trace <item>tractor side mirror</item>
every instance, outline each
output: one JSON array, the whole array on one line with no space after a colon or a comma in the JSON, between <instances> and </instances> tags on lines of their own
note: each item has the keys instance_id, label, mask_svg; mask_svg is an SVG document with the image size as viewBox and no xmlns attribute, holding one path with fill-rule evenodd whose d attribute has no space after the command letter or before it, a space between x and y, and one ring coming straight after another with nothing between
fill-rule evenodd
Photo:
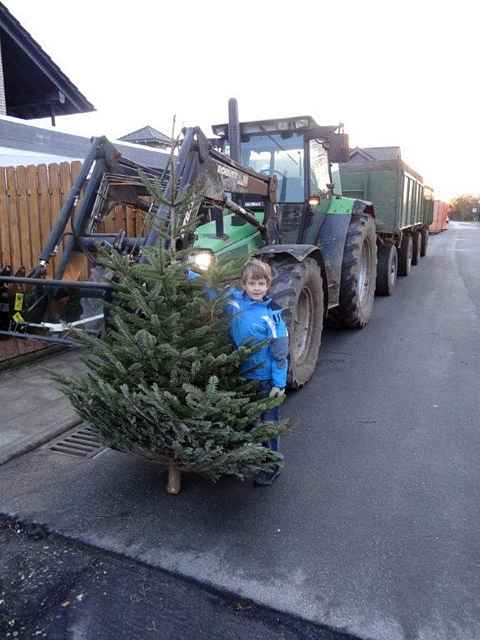
<instances>
[{"instance_id":1,"label":"tractor side mirror","mask_svg":"<svg viewBox=\"0 0 480 640\"><path fill-rule=\"evenodd\" d=\"M343 163L348 162L350 158L349 139L348 134L340 133L332 133L328 136L329 160L332 163Z\"/></svg>"}]
</instances>

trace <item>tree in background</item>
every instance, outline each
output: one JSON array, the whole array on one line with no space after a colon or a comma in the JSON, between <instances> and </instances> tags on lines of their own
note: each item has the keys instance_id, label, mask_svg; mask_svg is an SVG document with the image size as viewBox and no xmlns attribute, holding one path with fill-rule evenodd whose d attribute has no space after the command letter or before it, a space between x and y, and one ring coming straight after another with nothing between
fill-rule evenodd
<instances>
[{"instance_id":1,"label":"tree in background","mask_svg":"<svg viewBox=\"0 0 480 640\"><path fill-rule=\"evenodd\" d=\"M480 196L478 195L465 194L452 199L450 202L451 208L449 215L450 219L461 221L476 221L480 220Z\"/></svg>"}]
</instances>

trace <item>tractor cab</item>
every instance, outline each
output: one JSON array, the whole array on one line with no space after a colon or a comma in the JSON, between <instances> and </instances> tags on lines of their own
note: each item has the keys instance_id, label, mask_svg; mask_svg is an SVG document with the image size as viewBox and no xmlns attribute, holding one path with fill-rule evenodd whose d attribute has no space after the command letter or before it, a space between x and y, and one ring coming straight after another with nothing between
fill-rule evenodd
<instances>
[{"instance_id":1,"label":"tractor cab","mask_svg":"<svg viewBox=\"0 0 480 640\"><path fill-rule=\"evenodd\" d=\"M334 193L341 195L341 189L334 163L343 162L349 158L348 137L343 131L343 125L319 126L311 116L299 116L295 117L238 123L238 128L225 124L212 126L213 133L219 137L212 143L218 148L244 166L248 166L257 172L277 178L277 201L282 227L282 241L287 242L302 242L301 231L303 217L311 205L315 206L319 214L328 208L328 202ZM238 131L239 144L230 139L229 131ZM255 209L256 202L247 198L244 203L247 208ZM238 150L232 155L232 146L237 146Z\"/></svg>"},{"instance_id":2,"label":"tractor cab","mask_svg":"<svg viewBox=\"0 0 480 640\"><path fill-rule=\"evenodd\" d=\"M296 117L239 123L240 135L240 152L238 160L242 165L250 167L256 171L268 175L276 175L278 180L277 197L278 203L304 203L313 195L326 196L337 191L332 174L332 164L345 161L348 157L348 137L343 131L343 125L319 126L311 116ZM213 133L220 138L213 143L228 155L231 148L228 124L213 125Z\"/></svg>"}]
</instances>

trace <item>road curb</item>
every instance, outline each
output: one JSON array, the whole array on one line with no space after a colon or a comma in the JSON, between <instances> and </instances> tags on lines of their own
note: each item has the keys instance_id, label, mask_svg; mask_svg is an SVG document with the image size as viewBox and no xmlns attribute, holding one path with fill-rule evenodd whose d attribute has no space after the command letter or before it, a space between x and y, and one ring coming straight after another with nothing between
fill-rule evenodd
<instances>
[{"instance_id":1,"label":"road curb","mask_svg":"<svg viewBox=\"0 0 480 640\"><path fill-rule=\"evenodd\" d=\"M15 458L28 452L42 445L81 423L82 419L77 416L56 424L49 424L49 426L39 431L33 435L30 434L4 447L0 451L0 465L4 464Z\"/></svg>"},{"instance_id":2,"label":"road curb","mask_svg":"<svg viewBox=\"0 0 480 640\"><path fill-rule=\"evenodd\" d=\"M135 565L139 565L189 585L216 599L220 599L225 604L245 613L246 620L251 619L263 620L273 627L279 624L285 629L289 629L295 637L313 640L362 640L359 636L350 634L342 629L337 629L327 625L312 621L284 610L275 608L227 589L223 589L189 576L154 565L148 563L143 560L102 547L61 532L48 525L29 518L23 518L17 513L6 513L0 511L0 526L20 527L27 537L35 541L44 541L50 537L54 539L69 543L81 548L99 553L106 557L119 560L124 560ZM218 609L216 615L222 614Z\"/></svg>"},{"instance_id":3,"label":"road curb","mask_svg":"<svg viewBox=\"0 0 480 640\"><path fill-rule=\"evenodd\" d=\"M36 363L42 360L67 351L66 347L59 345L52 346L18 355L8 359L0 361L0 373Z\"/></svg>"}]
</instances>

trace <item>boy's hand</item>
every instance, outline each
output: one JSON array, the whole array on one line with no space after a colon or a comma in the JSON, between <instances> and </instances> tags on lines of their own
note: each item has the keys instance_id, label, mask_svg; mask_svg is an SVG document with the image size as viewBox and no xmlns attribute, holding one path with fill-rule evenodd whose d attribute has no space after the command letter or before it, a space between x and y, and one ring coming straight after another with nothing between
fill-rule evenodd
<instances>
[{"instance_id":1,"label":"boy's hand","mask_svg":"<svg viewBox=\"0 0 480 640\"><path fill-rule=\"evenodd\" d=\"M269 397L272 398L283 397L285 393L285 389L273 386L269 394Z\"/></svg>"}]
</instances>

